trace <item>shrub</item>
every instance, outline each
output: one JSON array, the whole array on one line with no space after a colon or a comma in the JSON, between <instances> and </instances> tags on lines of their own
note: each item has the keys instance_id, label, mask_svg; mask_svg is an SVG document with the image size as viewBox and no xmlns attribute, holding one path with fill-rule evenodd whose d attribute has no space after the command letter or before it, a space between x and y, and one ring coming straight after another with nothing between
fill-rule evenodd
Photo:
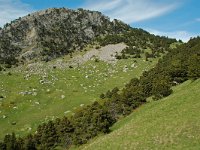
<instances>
[{"instance_id":1,"label":"shrub","mask_svg":"<svg viewBox=\"0 0 200 150\"><path fill-rule=\"evenodd\" d=\"M102 93L100 96L101 99L105 99L106 98L105 94Z\"/></svg>"},{"instance_id":2,"label":"shrub","mask_svg":"<svg viewBox=\"0 0 200 150\"><path fill-rule=\"evenodd\" d=\"M11 76L13 74L10 72L8 72L8 76Z\"/></svg>"},{"instance_id":3,"label":"shrub","mask_svg":"<svg viewBox=\"0 0 200 150\"><path fill-rule=\"evenodd\" d=\"M95 58L95 62L99 62L99 59L97 58Z\"/></svg>"}]
</instances>

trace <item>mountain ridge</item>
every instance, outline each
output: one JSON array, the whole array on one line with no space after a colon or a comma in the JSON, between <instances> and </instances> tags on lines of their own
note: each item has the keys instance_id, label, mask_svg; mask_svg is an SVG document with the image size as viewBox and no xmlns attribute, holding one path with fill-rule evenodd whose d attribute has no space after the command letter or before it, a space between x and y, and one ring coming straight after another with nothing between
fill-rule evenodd
<instances>
[{"instance_id":1,"label":"mountain ridge","mask_svg":"<svg viewBox=\"0 0 200 150\"><path fill-rule=\"evenodd\" d=\"M0 61L7 64L10 60L14 65L18 61L31 60L38 57L43 60L47 61L60 56L73 52L74 50L78 50L82 49L85 45L91 42L95 37L108 34L112 34L119 33L126 30L126 31L130 29L130 27L120 21L116 20L110 21L110 19L99 12L80 9L74 10L63 8L51 8L46 10L42 10L28 15L13 21L9 24L6 24L0 33L0 41L1 45L0 50ZM42 54L43 58L40 57Z\"/></svg>"}]
</instances>

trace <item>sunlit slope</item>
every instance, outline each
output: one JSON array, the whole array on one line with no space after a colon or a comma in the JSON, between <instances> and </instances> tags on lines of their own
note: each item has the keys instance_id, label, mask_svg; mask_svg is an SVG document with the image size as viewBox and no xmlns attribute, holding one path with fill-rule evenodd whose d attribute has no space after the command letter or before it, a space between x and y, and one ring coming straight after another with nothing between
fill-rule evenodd
<instances>
[{"instance_id":1,"label":"sunlit slope","mask_svg":"<svg viewBox=\"0 0 200 150\"><path fill-rule=\"evenodd\" d=\"M139 149L179 149L185 149L189 150L190 149L194 150L200 148L200 118L199 120L200 112L200 80L195 81L188 81L174 88L174 93L168 97L161 100L148 103L136 110L129 116L123 119L116 124L112 127L113 133L112 131L109 135L101 136L84 146L80 147L80 149L94 150L121 150L128 149L126 150Z\"/></svg>"},{"instance_id":2,"label":"sunlit slope","mask_svg":"<svg viewBox=\"0 0 200 150\"><path fill-rule=\"evenodd\" d=\"M4 96L0 100L0 138L2 138L5 134L14 132L18 135L22 135L35 132L36 127L43 122L67 115L71 114L76 109L81 106L92 103L94 101L99 99L99 95L106 92L116 87L122 88L128 81L134 77L139 77L143 71L152 68L157 63L157 59L152 59L152 62L148 61L144 61L144 58L139 58L135 59L128 59L120 60L114 65L106 63L102 61L96 62L93 60L89 61L77 68L60 69L58 68L51 70L46 70L46 75L32 75L26 79L26 73L22 72L2 72L0 75L0 96ZM44 80L44 85L40 82ZM132 67L133 63L136 66Z\"/></svg>"}]
</instances>

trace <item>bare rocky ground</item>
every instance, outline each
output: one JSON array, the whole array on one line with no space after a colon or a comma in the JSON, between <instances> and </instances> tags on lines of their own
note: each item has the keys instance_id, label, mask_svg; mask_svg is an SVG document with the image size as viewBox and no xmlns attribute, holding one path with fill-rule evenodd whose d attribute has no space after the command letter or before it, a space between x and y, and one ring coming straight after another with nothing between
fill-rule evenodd
<instances>
[{"instance_id":1,"label":"bare rocky ground","mask_svg":"<svg viewBox=\"0 0 200 150\"><path fill-rule=\"evenodd\" d=\"M108 63L116 63L117 59L116 60L115 56L117 53L121 53L121 51L127 47L124 43L120 43L118 44L111 44L106 46L99 49L93 49L87 52L83 56L79 55L73 58L69 63L70 65L75 66L78 64L82 64L88 61L93 59L97 59Z\"/></svg>"},{"instance_id":2,"label":"bare rocky ground","mask_svg":"<svg viewBox=\"0 0 200 150\"><path fill-rule=\"evenodd\" d=\"M98 49L94 48L90 50L86 51L86 53L82 55L79 54L68 60L64 59L57 59L56 61L47 63L41 62L32 63L25 66L18 67L16 70L18 72L24 72L27 74L44 74L48 70L52 71L51 70L55 68L62 69L67 69L70 67L76 68L76 67L80 66L90 60L92 60L103 61L110 64L114 64L118 61L117 60L115 57L115 56L118 52L119 55L122 51L124 49L127 47L124 43L121 43L117 44L111 44L104 47L102 47Z\"/></svg>"}]
</instances>

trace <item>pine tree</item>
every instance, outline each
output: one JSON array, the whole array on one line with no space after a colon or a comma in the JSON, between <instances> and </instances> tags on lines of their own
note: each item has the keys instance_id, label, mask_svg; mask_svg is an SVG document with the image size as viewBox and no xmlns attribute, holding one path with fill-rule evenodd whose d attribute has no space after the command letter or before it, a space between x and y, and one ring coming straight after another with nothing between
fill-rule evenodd
<instances>
[{"instance_id":1,"label":"pine tree","mask_svg":"<svg viewBox=\"0 0 200 150\"><path fill-rule=\"evenodd\" d=\"M195 54L191 56L188 61L188 74L189 78L193 79L197 79L200 78L200 54Z\"/></svg>"},{"instance_id":2,"label":"pine tree","mask_svg":"<svg viewBox=\"0 0 200 150\"><path fill-rule=\"evenodd\" d=\"M56 126L58 137L58 142L62 144L65 147L67 147L71 145L72 143L72 138L74 130L73 126L69 119L66 117L62 118L64 119L58 119L56 122Z\"/></svg>"},{"instance_id":3,"label":"pine tree","mask_svg":"<svg viewBox=\"0 0 200 150\"><path fill-rule=\"evenodd\" d=\"M31 134L29 135L25 138L24 147L25 150L37 150L36 145L36 143L32 135Z\"/></svg>"}]
</instances>

